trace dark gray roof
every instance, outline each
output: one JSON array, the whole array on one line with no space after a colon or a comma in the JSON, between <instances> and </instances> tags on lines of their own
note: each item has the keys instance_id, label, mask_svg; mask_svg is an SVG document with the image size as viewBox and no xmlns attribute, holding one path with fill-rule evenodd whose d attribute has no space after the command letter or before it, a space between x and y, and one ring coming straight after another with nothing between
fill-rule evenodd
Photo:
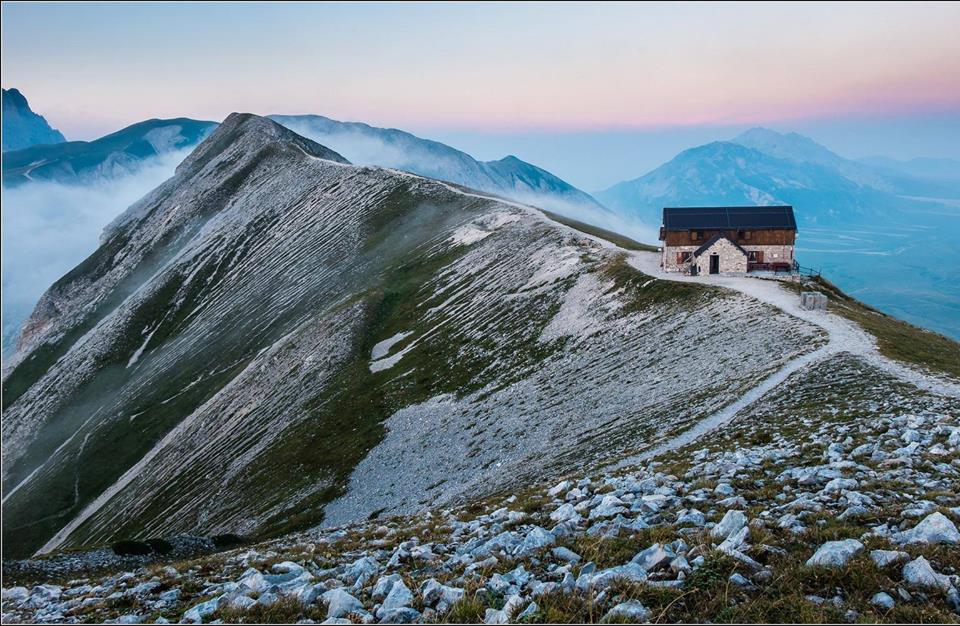
<instances>
[{"instance_id":1,"label":"dark gray roof","mask_svg":"<svg viewBox=\"0 0 960 626\"><path fill-rule=\"evenodd\" d=\"M746 256L749 256L746 250L725 236L719 234L711 237L693 253L693 257L698 257L718 241L721 239L725 239Z\"/></svg>"},{"instance_id":2,"label":"dark gray roof","mask_svg":"<svg viewBox=\"0 0 960 626\"><path fill-rule=\"evenodd\" d=\"M747 207L667 207L663 209L663 226L666 231L733 229L753 230L770 229L783 229L796 230L797 226L791 206L751 206Z\"/></svg>"}]
</instances>

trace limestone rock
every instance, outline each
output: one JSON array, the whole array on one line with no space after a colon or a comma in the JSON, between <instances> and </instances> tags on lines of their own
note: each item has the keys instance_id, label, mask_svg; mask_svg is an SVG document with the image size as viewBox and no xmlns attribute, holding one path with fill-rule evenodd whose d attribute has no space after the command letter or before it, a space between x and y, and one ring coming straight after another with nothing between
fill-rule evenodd
<instances>
[{"instance_id":1,"label":"limestone rock","mask_svg":"<svg viewBox=\"0 0 960 626\"><path fill-rule=\"evenodd\" d=\"M806 562L807 566L841 567L847 564L851 558L863 550L865 546L860 542L853 539L846 539L837 541L829 541L820 546L817 550Z\"/></svg>"},{"instance_id":2,"label":"limestone rock","mask_svg":"<svg viewBox=\"0 0 960 626\"><path fill-rule=\"evenodd\" d=\"M361 602L356 598L342 589L337 588L325 592L321 597L322 601L327 605L327 617L332 618L344 617L351 613L362 612L364 608Z\"/></svg>"},{"instance_id":3,"label":"limestone rock","mask_svg":"<svg viewBox=\"0 0 960 626\"><path fill-rule=\"evenodd\" d=\"M893 597L884 592L877 592L871 599L871 604L883 610L888 611L893 609L895 605L895 601Z\"/></svg>"},{"instance_id":4,"label":"limestone rock","mask_svg":"<svg viewBox=\"0 0 960 626\"><path fill-rule=\"evenodd\" d=\"M916 588L927 589L935 589L945 592L951 589L952 585L949 577L938 573L932 568L931 563L921 556L916 559L906 564L903 569L902 573L904 581L909 585Z\"/></svg>"},{"instance_id":5,"label":"limestone rock","mask_svg":"<svg viewBox=\"0 0 960 626\"><path fill-rule=\"evenodd\" d=\"M910 555L906 552L891 550L873 550L870 554L870 558L877 566L881 568L907 561L910 559Z\"/></svg>"},{"instance_id":6,"label":"limestone rock","mask_svg":"<svg viewBox=\"0 0 960 626\"><path fill-rule=\"evenodd\" d=\"M620 619L624 619L632 623L647 622L652 614L639 600L630 600L616 605L605 614L602 620L604 622L608 622L615 618Z\"/></svg>"},{"instance_id":7,"label":"limestone rock","mask_svg":"<svg viewBox=\"0 0 960 626\"><path fill-rule=\"evenodd\" d=\"M736 510L728 510L721 520L711 531L711 536L718 539L725 539L732 535L737 533L746 526L748 520L746 516L742 511Z\"/></svg>"},{"instance_id":8,"label":"limestone rock","mask_svg":"<svg viewBox=\"0 0 960 626\"><path fill-rule=\"evenodd\" d=\"M943 543L954 545L960 544L960 533L953 522L939 512L933 512L914 527L896 537L898 543L906 544L913 543L922 543L926 544Z\"/></svg>"}]
</instances>

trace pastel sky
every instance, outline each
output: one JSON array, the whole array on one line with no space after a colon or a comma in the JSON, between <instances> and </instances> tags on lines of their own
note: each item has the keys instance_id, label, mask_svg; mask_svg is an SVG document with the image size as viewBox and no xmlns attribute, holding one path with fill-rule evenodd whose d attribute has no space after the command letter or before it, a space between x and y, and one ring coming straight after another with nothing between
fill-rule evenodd
<instances>
[{"instance_id":1,"label":"pastel sky","mask_svg":"<svg viewBox=\"0 0 960 626\"><path fill-rule=\"evenodd\" d=\"M851 120L899 120L895 124L941 120L921 130L930 140L904 156L957 156L956 139L944 138L943 118L954 131L960 110L960 3L808 4L570 4L138 4L6 4L2 5L2 70L4 87L19 87L37 110L72 139L92 138L145 118L185 116L219 120L234 109L263 113L310 113L397 127L436 137L567 135L658 132L667 129L735 128L761 124L788 128ZM901 144L891 135L891 149Z\"/></svg>"}]
</instances>

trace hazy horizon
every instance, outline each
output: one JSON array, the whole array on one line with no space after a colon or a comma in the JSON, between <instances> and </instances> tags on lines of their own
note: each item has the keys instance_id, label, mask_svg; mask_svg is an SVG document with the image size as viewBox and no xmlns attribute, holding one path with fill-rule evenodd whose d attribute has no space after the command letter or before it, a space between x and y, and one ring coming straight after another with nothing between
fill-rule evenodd
<instances>
[{"instance_id":1,"label":"hazy horizon","mask_svg":"<svg viewBox=\"0 0 960 626\"><path fill-rule=\"evenodd\" d=\"M267 114L313 114L405 130L452 145L486 161L514 154L591 191L647 172L686 147L728 138L753 125L805 134L849 158L878 155L900 159L960 156L960 43L951 25L960 21L960 5L949 3L832 4L828 5L657 4L481 5L281 4L103 4L3 3L3 87L21 89L33 108L70 139L90 140L144 119L179 117L220 120L233 110Z\"/></svg>"},{"instance_id":2,"label":"hazy horizon","mask_svg":"<svg viewBox=\"0 0 960 626\"><path fill-rule=\"evenodd\" d=\"M919 158L939 158L960 160L960 143L952 140L960 130L960 112L925 116L921 119L899 118L887 120L811 120L780 124L746 124L719 126L712 125L668 128L571 132L532 131L502 132L451 128L399 127L404 131L457 148L482 161L496 160L512 155L543 168L585 191L596 192L619 182L641 176L665 163L684 150L715 141L726 141L751 128L762 127L783 133L795 132L807 136L844 157L854 159L881 156L903 161ZM91 141L124 128L127 124L87 137L66 136L68 141ZM345 116L338 121L367 123L373 126L391 127L371 120ZM44 115L43 109L35 104L28 93L24 93L35 112ZM297 114L333 117L322 112L310 111ZM52 127L62 130L50 116L45 116ZM271 111L255 112L264 116L277 114ZM14 85L4 85L4 89L19 88ZM158 116L148 116L133 123Z\"/></svg>"}]
</instances>

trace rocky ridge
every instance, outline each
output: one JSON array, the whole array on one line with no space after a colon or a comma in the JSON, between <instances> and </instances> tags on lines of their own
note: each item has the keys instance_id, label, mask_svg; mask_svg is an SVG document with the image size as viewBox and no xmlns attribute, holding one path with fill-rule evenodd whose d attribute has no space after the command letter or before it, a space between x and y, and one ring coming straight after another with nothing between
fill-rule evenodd
<instances>
[{"instance_id":1,"label":"rocky ridge","mask_svg":"<svg viewBox=\"0 0 960 626\"><path fill-rule=\"evenodd\" d=\"M50 288L29 320L4 379L4 539L12 556L182 534L278 535L317 524L338 525L376 515L408 513L454 504L640 452L725 405L759 377L824 342L823 332L742 294L657 280L627 265L625 252L554 222L535 209L397 170L350 165L342 156L262 117L234 114L181 163L175 176L135 204L105 232L102 248ZM733 344L756 357L746 364L729 348Z\"/></svg>"}]
</instances>

